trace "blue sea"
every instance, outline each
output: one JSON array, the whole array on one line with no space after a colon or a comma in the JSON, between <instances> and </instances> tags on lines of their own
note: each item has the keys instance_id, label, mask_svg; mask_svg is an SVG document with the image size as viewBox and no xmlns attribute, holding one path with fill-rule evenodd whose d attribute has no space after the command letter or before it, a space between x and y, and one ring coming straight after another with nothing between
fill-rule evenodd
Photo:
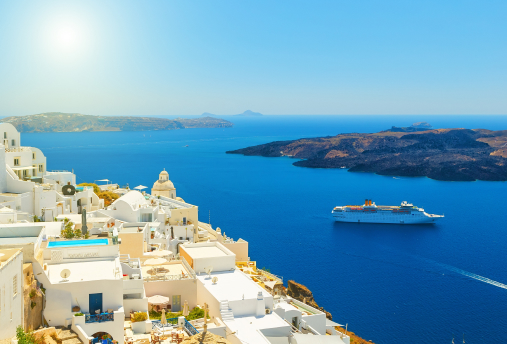
<instances>
[{"instance_id":1,"label":"blue sea","mask_svg":"<svg viewBox=\"0 0 507 344\"><path fill-rule=\"evenodd\" d=\"M46 155L49 170L73 169L81 183L107 178L119 184L152 186L164 167L177 188L177 194L190 203L198 205L200 220L221 228L228 236L248 240L251 259L287 280L294 279L310 288L318 304L332 313L333 319L361 336L378 344L395 343L450 343L453 336L460 342L464 332L467 343L507 343L507 210L507 182L444 182L423 178L396 178L366 173L354 173L338 169L311 169L294 167L292 158L270 158L229 155L224 151L280 140L333 135L352 132L374 132L396 126L406 126L418 121L426 121L438 128L450 127L507 129L507 116L265 116L257 118L223 117L235 123L233 128L138 132L22 133L22 144L41 148ZM436 214L445 214L445 219L433 226L413 226L335 223L330 214L335 205L360 204L367 198L384 205L396 205L405 200Z\"/></svg>"}]
</instances>

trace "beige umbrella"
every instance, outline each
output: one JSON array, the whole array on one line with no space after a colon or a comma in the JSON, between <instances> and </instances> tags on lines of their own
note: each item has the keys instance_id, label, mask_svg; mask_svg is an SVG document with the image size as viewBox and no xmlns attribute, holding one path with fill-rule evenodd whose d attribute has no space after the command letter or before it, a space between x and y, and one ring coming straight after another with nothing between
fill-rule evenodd
<instances>
[{"instance_id":1,"label":"beige umbrella","mask_svg":"<svg viewBox=\"0 0 507 344\"><path fill-rule=\"evenodd\" d=\"M166 323L167 325L166 312L165 314L165 309L162 309L161 318L161 324L165 325Z\"/></svg>"},{"instance_id":2,"label":"beige umbrella","mask_svg":"<svg viewBox=\"0 0 507 344\"><path fill-rule=\"evenodd\" d=\"M160 257L164 257L169 256L173 254L173 252L168 250L156 250L151 253L152 256Z\"/></svg>"},{"instance_id":3,"label":"beige umbrella","mask_svg":"<svg viewBox=\"0 0 507 344\"><path fill-rule=\"evenodd\" d=\"M167 262L167 260L163 258L153 258L146 260L144 263L144 265L155 266L160 265L166 262Z\"/></svg>"},{"instance_id":4,"label":"beige umbrella","mask_svg":"<svg viewBox=\"0 0 507 344\"><path fill-rule=\"evenodd\" d=\"M189 315L189 306L187 300L185 300L183 308L182 315L186 317L187 316Z\"/></svg>"},{"instance_id":5,"label":"beige umbrella","mask_svg":"<svg viewBox=\"0 0 507 344\"><path fill-rule=\"evenodd\" d=\"M155 295L148 298L148 303L150 303L154 305L159 305L166 304L169 302L169 298L164 296L159 295Z\"/></svg>"}]
</instances>

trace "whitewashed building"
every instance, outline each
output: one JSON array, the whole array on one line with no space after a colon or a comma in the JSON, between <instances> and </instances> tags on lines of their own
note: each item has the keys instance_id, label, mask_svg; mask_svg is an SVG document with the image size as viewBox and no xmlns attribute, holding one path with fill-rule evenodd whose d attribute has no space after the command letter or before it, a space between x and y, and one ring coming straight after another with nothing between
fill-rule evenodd
<instances>
[{"instance_id":1,"label":"whitewashed building","mask_svg":"<svg viewBox=\"0 0 507 344\"><path fill-rule=\"evenodd\" d=\"M23 292L23 256L22 249L16 248L10 249L0 249L0 340L12 338L16 333L16 328L23 325L24 311Z\"/></svg>"}]
</instances>

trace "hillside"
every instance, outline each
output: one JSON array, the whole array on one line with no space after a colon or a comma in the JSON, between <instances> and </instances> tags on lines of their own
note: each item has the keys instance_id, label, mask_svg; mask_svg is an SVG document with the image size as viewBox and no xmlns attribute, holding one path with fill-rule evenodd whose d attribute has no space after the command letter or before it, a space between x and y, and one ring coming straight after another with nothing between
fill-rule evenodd
<instances>
[{"instance_id":1,"label":"hillside","mask_svg":"<svg viewBox=\"0 0 507 344\"><path fill-rule=\"evenodd\" d=\"M425 176L433 179L451 181L471 181L476 180L507 181L507 131L493 131L481 129L436 129L432 130L410 132L388 131L370 134L342 134L330 137L314 138L274 142L227 152L231 154L241 154L249 156L279 157L286 156L300 159L292 164L296 166L315 168L347 168L352 172L372 172L383 175L402 176Z\"/></svg>"},{"instance_id":2,"label":"hillside","mask_svg":"<svg viewBox=\"0 0 507 344\"><path fill-rule=\"evenodd\" d=\"M86 115L71 113L44 113L35 115L6 117L0 120L14 125L19 132L71 132L94 131L135 131L158 130L169 130L191 128L209 128L232 127L233 123L219 118L209 117L204 117L187 119L181 118L171 119L151 117L106 116L100 116Z\"/></svg>"}]
</instances>

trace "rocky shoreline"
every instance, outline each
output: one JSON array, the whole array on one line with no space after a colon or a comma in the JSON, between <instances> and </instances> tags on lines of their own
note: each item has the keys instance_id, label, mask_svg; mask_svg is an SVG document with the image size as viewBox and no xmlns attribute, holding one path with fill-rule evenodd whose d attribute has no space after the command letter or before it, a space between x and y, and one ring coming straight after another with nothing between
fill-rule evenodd
<instances>
[{"instance_id":1,"label":"rocky shoreline","mask_svg":"<svg viewBox=\"0 0 507 344\"><path fill-rule=\"evenodd\" d=\"M415 177L428 177L432 179L446 181L473 181L477 180L496 181L507 181L507 130L495 131L480 129L461 129L441 129L417 131L394 131L390 130L371 134L342 134L334 136L274 142L226 152L230 154L242 154L248 156L281 157L286 156L300 159L292 164L300 167L319 168L346 168L352 172L373 172L381 175Z\"/></svg>"},{"instance_id":2,"label":"rocky shoreline","mask_svg":"<svg viewBox=\"0 0 507 344\"><path fill-rule=\"evenodd\" d=\"M307 287L293 280L289 280L288 285L285 291L287 295L310 306L318 309L325 313L327 318L332 321L332 314L321 307L315 302L313 294ZM339 326L336 326L335 329L340 332L345 333L349 336L351 340L351 344L359 344L374 343L370 340L368 341L358 336L353 332L351 332Z\"/></svg>"}]
</instances>

